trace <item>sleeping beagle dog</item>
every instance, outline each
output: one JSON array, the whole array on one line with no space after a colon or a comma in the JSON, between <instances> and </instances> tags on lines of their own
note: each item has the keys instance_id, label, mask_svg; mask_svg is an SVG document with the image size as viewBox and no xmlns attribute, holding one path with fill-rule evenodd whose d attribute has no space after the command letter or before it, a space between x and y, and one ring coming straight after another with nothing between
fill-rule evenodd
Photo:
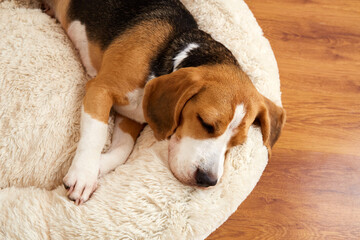
<instances>
[{"instance_id":1,"label":"sleeping beagle dog","mask_svg":"<svg viewBox=\"0 0 360 240\"><path fill-rule=\"evenodd\" d=\"M241 69L233 54L223 45L201 30L192 16L179 0L45 0L47 4L79 51L84 66L88 74L94 78L86 84L86 94L83 101L81 119L81 136L73 162L63 181L68 191L68 197L77 204L87 201L96 188L99 175L104 175L126 161L132 150L136 140L145 123L149 124L158 140L169 139L168 155L170 168L174 176L184 184L206 187L215 185L222 176L225 156L228 149L244 142L250 125L258 121L261 125L264 143L268 150L270 157L272 147L277 140L285 122L285 114L284 110L259 93L247 76ZM107 137L109 113L112 107L117 113L111 147L106 154L101 154Z\"/></svg>"}]
</instances>

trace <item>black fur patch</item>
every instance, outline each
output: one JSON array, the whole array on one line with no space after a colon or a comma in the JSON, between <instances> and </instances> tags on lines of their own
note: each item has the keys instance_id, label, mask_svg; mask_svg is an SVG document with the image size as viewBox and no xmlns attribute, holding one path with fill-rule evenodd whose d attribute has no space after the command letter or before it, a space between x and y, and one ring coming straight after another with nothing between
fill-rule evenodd
<instances>
[{"instance_id":1,"label":"black fur patch","mask_svg":"<svg viewBox=\"0 0 360 240\"><path fill-rule=\"evenodd\" d=\"M221 64L221 63L238 65L237 61L231 52L222 44L216 41L208 34L196 28L190 30L182 33L176 36L171 42L158 56L153 62L152 66L152 70L156 76L159 76L170 73L175 69L173 69L174 63L174 57L187 47L188 44L193 43L199 44L198 48L194 49L188 53L188 57L186 58L179 64L178 69L186 67L197 67L202 65L206 65Z\"/></svg>"},{"instance_id":2,"label":"black fur patch","mask_svg":"<svg viewBox=\"0 0 360 240\"><path fill-rule=\"evenodd\" d=\"M168 22L173 28L171 35L163 44L160 50L152 61L149 72L153 72L156 76L167 74L173 72L173 58L190 43L198 43L200 47L191 51L178 68L189 67L196 67L202 65L210 65L223 63L238 65L237 61L229 50L220 43L212 39L210 35L198 29L198 26L194 18L179 0L71 0L69 6L68 15L71 21L78 20L85 25L88 38L92 41L99 43L103 51L120 35L127 29L132 27L145 21L156 20Z\"/></svg>"},{"instance_id":3,"label":"black fur patch","mask_svg":"<svg viewBox=\"0 0 360 240\"><path fill-rule=\"evenodd\" d=\"M87 33L90 40L100 43L102 48L106 49L112 41L127 29L144 21L157 19L161 21L166 21L175 27L175 32L182 32L187 30L190 28L196 28L197 24L191 15L183 5L177 0L72 0L69 5L68 15L71 21L78 20L82 23L85 24Z\"/></svg>"}]
</instances>

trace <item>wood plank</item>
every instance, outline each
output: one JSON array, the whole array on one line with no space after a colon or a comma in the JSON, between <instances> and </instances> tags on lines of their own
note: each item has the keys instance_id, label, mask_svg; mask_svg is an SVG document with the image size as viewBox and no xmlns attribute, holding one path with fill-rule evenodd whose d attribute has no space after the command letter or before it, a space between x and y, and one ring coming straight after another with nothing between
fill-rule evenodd
<instances>
[{"instance_id":1,"label":"wood plank","mask_svg":"<svg viewBox=\"0 0 360 240\"><path fill-rule=\"evenodd\" d=\"M360 157L302 151L290 151L285 149L276 151L276 155L269 163L259 183L253 192L239 208L237 213L232 216L227 222L207 239L217 239L357 239L360 235L360 181L359 177Z\"/></svg>"},{"instance_id":2,"label":"wood plank","mask_svg":"<svg viewBox=\"0 0 360 240\"><path fill-rule=\"evenodd\" d=\"M333 93L324 94L313 92L290 89L283 96L288 100L284 105L287 110L288 120L282 136L277 146L282 148L320 151L330 153L337 153L350 154L360 156L360 148L356 143L360 143L360 122L358 116L360 116L360 101L357 101L358 97L353 94L332 94ZM295 108L291 106L299 106Z\"/></svg>"},{"instance_id":3,"label":"wood plank","mask_svg":"<svg viewBox=\"0 0 360 240\"><path fill-rule=\"evenodd\" d=\"M273 151L273 156L256 188L227 222L211 235L208 239L360 239L360 70L360 0L339 1L317 0L245 0L254 14L272 46L278 62L282 84L283 101L288 117L284 131Z\"/></svg>"}]
</instances>

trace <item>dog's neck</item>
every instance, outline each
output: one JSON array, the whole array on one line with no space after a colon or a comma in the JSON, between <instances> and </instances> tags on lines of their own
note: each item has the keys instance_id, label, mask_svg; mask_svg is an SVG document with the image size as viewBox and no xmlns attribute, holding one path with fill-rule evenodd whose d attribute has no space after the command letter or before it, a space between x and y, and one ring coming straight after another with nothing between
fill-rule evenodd
<instances>
[{"instance_id":1,"label":"dog's neck","mask_svg":"<svg viewBox=\"0 0 360 240\"><path fill-rule=\"evenodd\" d=\"M215 40L208 34L198 29L190 29L190 30L173 37L166 45L153 62L150 73L149 79L170 73L185 67L197 67L203 65L223 64L222 63L237 65L238 67L238 62L229 50L223 45Z\"/></svg>"}]
</instances>

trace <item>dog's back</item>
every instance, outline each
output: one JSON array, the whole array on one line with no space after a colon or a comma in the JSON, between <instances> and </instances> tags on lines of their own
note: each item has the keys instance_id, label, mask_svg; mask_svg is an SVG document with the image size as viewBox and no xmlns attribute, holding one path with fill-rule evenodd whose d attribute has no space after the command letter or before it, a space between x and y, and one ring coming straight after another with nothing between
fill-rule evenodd
<instances>
[{"instance_id":1,"label":"dog's back","mask_svg":"<svg viewBox=\"0 0 360 240\"><path fill-rule=\"evenodd\" d=\"M78 20L88 27L86 28L89 40L98 42L103 49L108 47L111 42L128 29L142 23L149 21L159 21L169 23L173 28L173 34L175 35L198 27L194 19L185 7L177 0L94 0L90 1L86 0L77 0L69 2L68 15L71 21Z\"/></svg>"},{"instance_id":2,"label":"dog's back","mask_svg":"<svg viewBox=\"0 0 360 240\"><path fill-rule=\"evenodd\" d=\"M95 0L91 1L81 0L73 0L69 2L68 16L70 21L74 21L78 20L85 25L88 39L99 44L103 51L118 37L126 31L134 27L151 21L168 24L171 28L171 32L164 40L156 55L151 63L150 72L155 77L170 73L174 70L174 56L181 51L188 45L193 42L203 46L190 54L194 57L189 57L178 66L177 69L184 67L195 67L207 64L219 64L225 62L237 65L237 62L230 52L221 44L213 40L210 35L198 29L198 26L194 18L179 0ZM157 28L152 30L156 32Z\"/></svg>"}]
</instances>

